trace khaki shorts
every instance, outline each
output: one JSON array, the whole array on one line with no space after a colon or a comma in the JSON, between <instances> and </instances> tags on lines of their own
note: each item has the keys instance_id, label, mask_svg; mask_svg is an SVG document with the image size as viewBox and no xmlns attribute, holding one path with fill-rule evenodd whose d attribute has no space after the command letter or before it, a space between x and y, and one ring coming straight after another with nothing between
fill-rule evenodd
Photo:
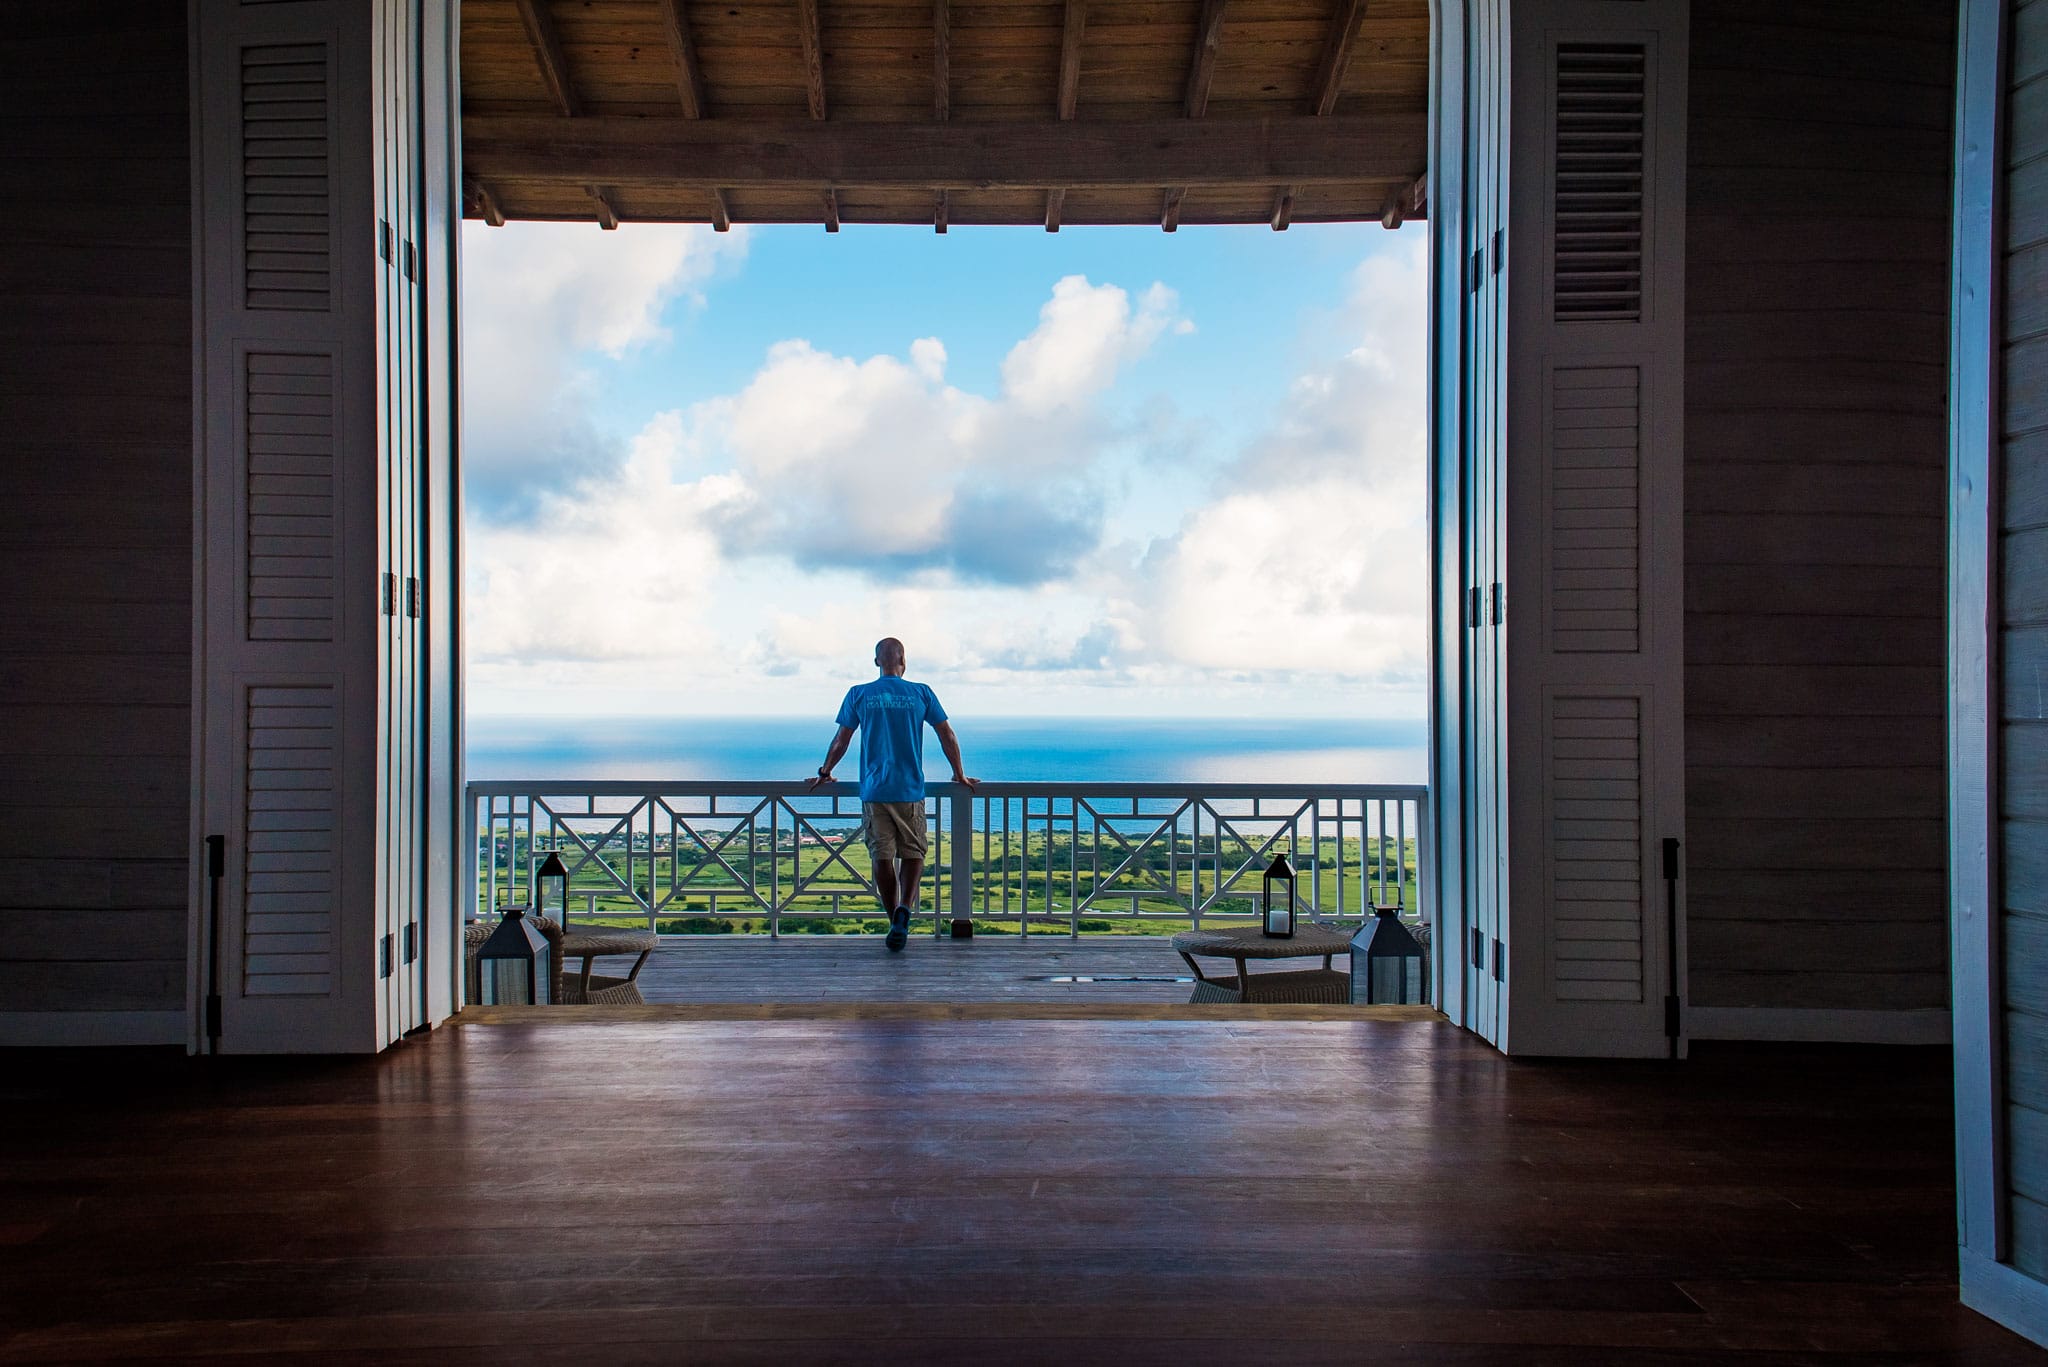
<instances>
[{"instance_id":1,"label":"khaki shorts","mask_svg":"<svg viewBox=\"0 0 2048 1367\"><path fill-rule=\"evenodd\" d=\"M924 859L927 849L925 806L922 802L863 803L862 835L872 859L876 861L896 859Z\"/></svg>"}]
</instances>

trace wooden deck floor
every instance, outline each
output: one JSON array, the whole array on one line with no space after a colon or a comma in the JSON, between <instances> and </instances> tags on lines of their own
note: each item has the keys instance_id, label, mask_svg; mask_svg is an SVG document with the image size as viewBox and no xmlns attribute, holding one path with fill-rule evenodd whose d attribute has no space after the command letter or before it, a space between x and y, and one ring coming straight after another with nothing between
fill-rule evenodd
<instances>
[{"instance_id":1,"label":"wooden deck floor","mask_svg":"<svg viewBox=\"0 0 2048 1367\"><path fill-rule=\"evenodd\" d=\"M879 936L684 936L666 937L641 974L641 991L649 1003L682 1004L796 1002L1186 1003L1193 987L1187 967L1163 937L981 937L959 941L914 934L902 953L889 954Z\"/></svg>"},{"instance_id":2,"label":"wooden deck floor","mask_svg":"<svg viewBox=\"0 0 2048 1367\"><path fill-rule=\"evenodd\" d=\"M1405 1363L1813 1367L1817 1364L2040 1364L2041 1354L1956 1304L1946 1056L1938 1051L1710 1047L1686 1065L1510 1063L1448 1025L1419 1022L867 1020L521 1024L447 1027L378 1059L215 1062L49 1054L0 1057L0 1362L757 1363Z\"/></svg>"}]
</instances>

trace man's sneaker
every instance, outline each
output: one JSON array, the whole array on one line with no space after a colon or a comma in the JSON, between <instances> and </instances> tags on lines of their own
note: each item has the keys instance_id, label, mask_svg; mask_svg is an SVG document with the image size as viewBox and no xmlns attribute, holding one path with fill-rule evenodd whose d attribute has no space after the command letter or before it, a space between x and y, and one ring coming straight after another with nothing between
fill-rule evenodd
<instances>
[{"instance_id":1,"label":"man's sneaker","mask_svg":"<svg viewBox=\"0 0 2048 1367\"><path fill-rule=\"evenodd\" d=\"M886 937L887 948L892 952L900 951L905 947L911 914L908 908L897 908L890 912L890 928Z\"/></svg>"}]
</instances>

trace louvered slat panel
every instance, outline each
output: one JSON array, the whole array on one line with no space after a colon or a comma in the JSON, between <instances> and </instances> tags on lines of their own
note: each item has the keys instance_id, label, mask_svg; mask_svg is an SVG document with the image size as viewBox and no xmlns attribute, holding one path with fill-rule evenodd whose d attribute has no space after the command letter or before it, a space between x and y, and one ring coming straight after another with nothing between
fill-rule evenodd
<instances>
[{"instance_id":1,"label":"louvered slat panel","mask_svg":"<svg viewBox=\"0 0 2048 1367\"><path fill-rule=\"evenodd\" d=\"M252 353L246 356L244 406L247 431L246 504L246 606L248 639L274 641L332 641L335 637L334 364L331 355Z\"/></svg>"},{"instance_id":2,"label":"louvered slat panel","mask_svg":"<svg viewBox=\"0 0 2048 1367\"><path fill-rule=\"evenodd\" d=\"M324 312L332 309L328 51L325 43L248 46L242 50L243 290L248 308Z\"/></svg>"},{"instance_id":3,"label":"louvered slat panel","mask_svg":"<svg viewBox=\"0 0 2048 1367\"><path fill-rule=\"evenodd\" d=\"M1642 781L1641 700L1630 696L1558 697L1551 699L1548 735L1551 950L1554 989L1559 999L1640 1002L1643 994Z\"/></svg>"},{"instance_id":4,"label":"louvered slat panel","mask_svg":"<svg viewBox=\"0 0 2048 1367\"><path fill-rule=\"evenodd\" d=\"M1554 308L1557 321L1637 321L1642 316L1646 84L1644 48L1640 43L1583 43L1558 46L1555 93L1554 246Z\"/></svg>"},{"instance_id":5,"label":"louvered slat panel","mask_svg":"<svg viewBox=\"0 0 2048 1367\"><path fill-rule=\"evenodd\" d=\"M1550 501L1551 551L1548 614L1551 650L1562 652L1636 652L1640 649L1640 372L1636 367L1559 368L1552 373Z\"/></svg>"},{"instance_id":6,"label":"louvered slat panel","mask_svg":"<svg viewBox=\"0 0 2048 1367\"><path fill-rule=\"evenodd\" d=\"M250 995L326 994L333 987L335 918L339 883L337 825L337 690L330 686L255 686L247 691L244 868L244 992Z\"/></svg>"}]
</instances>

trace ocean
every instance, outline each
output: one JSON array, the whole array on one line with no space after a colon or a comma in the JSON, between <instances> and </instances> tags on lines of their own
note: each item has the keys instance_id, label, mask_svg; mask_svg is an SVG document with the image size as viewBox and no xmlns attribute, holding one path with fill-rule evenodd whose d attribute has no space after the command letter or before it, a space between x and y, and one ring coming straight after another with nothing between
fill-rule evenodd
<instances>
[{"instance_id":1,"label":"ocean","mask_svg":"<svg viewBox=\"0 0 2048 1367\"><path fill-rule=\"evenodd\" d=\"M1425 783L1426 735L1422 720L1304 720L955 717L969 774L993 782L1126 782ZM588 718L487 716L467 721L467 777L476 780L611 780L630 781L803 779L815 771L833 734L830 723L798 718ZM928 733L925 769L933 779L946 776L946 762ZM837 777L857 778L857 740Z\"/></svg>"}]
</instances>

